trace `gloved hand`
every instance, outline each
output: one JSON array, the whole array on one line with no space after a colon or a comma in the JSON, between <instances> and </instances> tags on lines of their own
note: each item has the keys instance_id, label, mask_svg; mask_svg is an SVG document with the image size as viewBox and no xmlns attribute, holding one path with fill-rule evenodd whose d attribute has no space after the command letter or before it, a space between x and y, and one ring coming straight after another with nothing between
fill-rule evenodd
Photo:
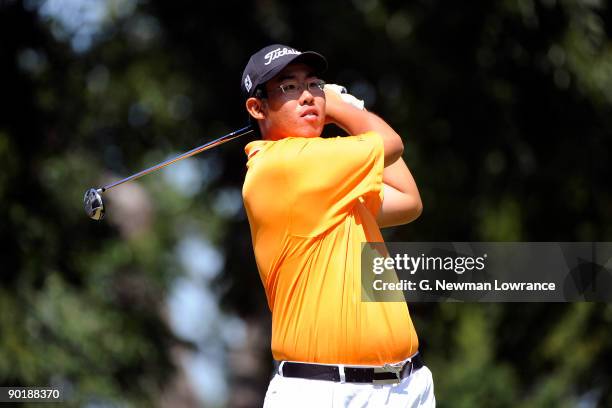
<instances>
[{"instance_id":1,"label":"gloved hand","mask_svg":"<svg viewBox=\"0 0 612 408\"><path fill-rule=\"evenodd\" d=\"M340 95L341 99L345 102L350 104L355 107L361 110L365 110L364 101L358 99L352 95L348 93L346 87L336 84L326 84L325 87L326 90L329 89Z\"/></svg>"}]
</instances>

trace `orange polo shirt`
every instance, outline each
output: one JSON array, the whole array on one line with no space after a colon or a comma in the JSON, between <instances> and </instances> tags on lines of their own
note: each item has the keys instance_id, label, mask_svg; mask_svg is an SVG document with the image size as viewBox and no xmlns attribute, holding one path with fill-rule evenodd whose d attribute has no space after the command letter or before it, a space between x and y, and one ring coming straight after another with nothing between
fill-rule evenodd
<instances>
[{"instance_id":1,"label":"orange polo shirt","mask_svg":"<svg viewBox=\"0 0 612 408\"><path fill-rule=\"evenodd\" d=\"M376 132L362 135L332 138L288 138L277 141L260 140L249 143L246 147L248 169L243 187L243 197L250 225L256 261L272 315L272 350L275 360L283 360L337 364L380 365L405 359L418 351L418 339L405 302L361 302L361 243L366 242L383 242L375 217L382 203L382 178L384 158L382 138Z\"/></svg>"}]
</instances>

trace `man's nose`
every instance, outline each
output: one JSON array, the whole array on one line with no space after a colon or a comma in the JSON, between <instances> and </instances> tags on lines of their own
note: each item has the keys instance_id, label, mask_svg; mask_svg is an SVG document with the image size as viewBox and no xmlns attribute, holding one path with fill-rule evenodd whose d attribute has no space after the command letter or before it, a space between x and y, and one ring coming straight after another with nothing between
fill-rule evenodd
<instances>
[{"instance_id":1,"label":"man's nose","mask_svg":"<svg viewBox=\"0 0 612 408\"><path fill-rule=\"evenodd\" d=\"M314 100L314 96L313 95L308 89L304 89L301 94L300 97L299 101L301 105L308 104L312 104Z\"/></svg>"}]
</instances>

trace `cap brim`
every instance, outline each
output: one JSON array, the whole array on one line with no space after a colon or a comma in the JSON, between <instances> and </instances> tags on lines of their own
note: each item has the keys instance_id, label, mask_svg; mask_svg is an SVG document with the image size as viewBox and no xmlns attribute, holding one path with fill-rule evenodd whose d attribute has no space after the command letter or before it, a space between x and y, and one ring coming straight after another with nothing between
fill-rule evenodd
<instances>
[{"instance_id":1,"label":"cap brim","mask_svg":"<svg viewBox=\"0 0 612 408\"><path fill-rule=\"evenodd\" d=\"M300 62L305 64L315 69L315 73L320 74L326 71L328 66L326 59L320 54L316 52L312 51L306 51L292 59L290 63L295 63Z\"/></svg>"},{"instance_id":2,"label":"cap brim","mask_svg":"<svg viewBox=\"0 0 612 408\"><path fill-rule=\"evenodd\" d=\"M314 73L318 75L323 73L328 69L328 64L324 56L314 51L307 51L301 53L290 59L284 64L277 67L270 71L260 78L258 86L264 84L276 76L287 66L293 63L303 63L311 67L315 70Z\"/></svg>"}]
</instances>

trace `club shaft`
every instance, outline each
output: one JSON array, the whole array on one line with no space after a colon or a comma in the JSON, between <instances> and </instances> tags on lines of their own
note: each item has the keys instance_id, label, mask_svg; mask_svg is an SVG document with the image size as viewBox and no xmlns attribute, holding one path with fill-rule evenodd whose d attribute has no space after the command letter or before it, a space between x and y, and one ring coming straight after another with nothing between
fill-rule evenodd
<instances>
[{"instance_id":1,"label":"club shaft","mask_svg":"<svg viewBox=\"0 0 612 408\"><path fill-rule=\"evenodd\" d=\"M98 191L102 193L124 183L134 180L172 164L179 161L215 147L239 137L253 132L254 130L251 126L247 126L204 144L174 158L165 161L120 180L101 187Z\"/></svg>"}]
</instances>

